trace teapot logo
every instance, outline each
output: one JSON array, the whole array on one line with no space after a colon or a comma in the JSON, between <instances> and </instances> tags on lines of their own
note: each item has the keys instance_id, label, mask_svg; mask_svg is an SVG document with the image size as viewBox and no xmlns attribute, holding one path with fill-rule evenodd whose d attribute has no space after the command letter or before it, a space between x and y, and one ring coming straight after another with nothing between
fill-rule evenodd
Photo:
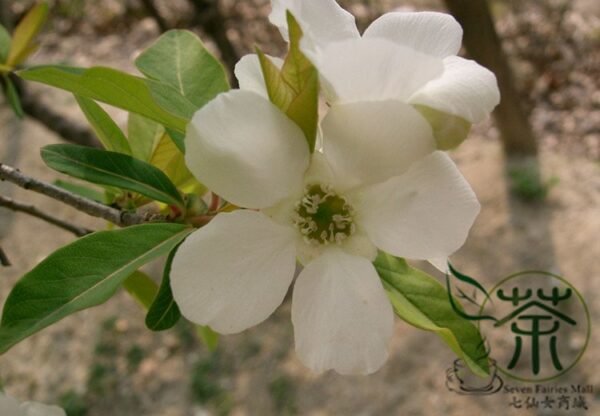
<instances>
[{"instance_id":1,"label":"teapot logo","mask_svg":"<svg viewBox=\"0 0 600 416\"><path fill-rule=\"evenodd\" d=\"M464 318L476 322L486 342L493 364L493 376L497 369L500 373L514 379L527 382L542 382L557 378L573 368L583 355L589 341L591 325L588 309L583 298L576 288L561 276L542 271L524 271L509 276L503 279L488 291L476 280L459 272L450 263L447 278L449 299L455 311ZM471 305L472 311L468 312L457 304L456 299L460 299ZM452 379L456 379L461 372L449 369ZM489 390L493 377L486 386ZM458 385L464 387L464 383Z\"/></svg>"}]
</instances>

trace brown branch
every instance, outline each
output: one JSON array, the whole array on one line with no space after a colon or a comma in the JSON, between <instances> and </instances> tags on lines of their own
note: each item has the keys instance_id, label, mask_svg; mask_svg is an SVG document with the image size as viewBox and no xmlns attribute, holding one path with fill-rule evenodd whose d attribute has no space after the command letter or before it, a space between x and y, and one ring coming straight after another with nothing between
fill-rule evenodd
<instances>
[{"instance_id":1,"label":"brown branch","mask_svg":"<svg viewBox=\"0 0 600 416\"><path fill-rule=\"evenodd\" d=\"M0 206L14 211L26 213L72 233L79 237L86 235L92 232L91 230L77 226L68 222L52 216L44 212L32 205L28 205L0 195Z\"/></svg>"},{"instance_id":2,"label":"brown branch","mask_svg":"<svg viewBox=\"0 0 600 416\"><path fill-rule=\"evenodd\" d=\"M6 180L13 183L18 186L42 194L71 206L80 211L92 216L101 218L120 226L127 226L155 220L159 218L152 216L142 216L132 212L118 210L114 208L72 193L54 185L26 176L16 169L10 166L0 163L0 180Z\"/></svg>"}]
</instances>

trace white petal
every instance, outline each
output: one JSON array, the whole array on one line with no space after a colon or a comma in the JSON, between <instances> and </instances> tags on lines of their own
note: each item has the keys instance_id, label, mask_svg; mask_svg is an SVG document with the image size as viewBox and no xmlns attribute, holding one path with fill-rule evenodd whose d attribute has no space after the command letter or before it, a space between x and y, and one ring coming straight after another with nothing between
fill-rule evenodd
<instances>
[{"instance_id":1,"label":"white petal","mask_svg":"<svg viewBox=\"0 0 600 416\"><path fill-rule=\"evenodd\" d=\"M407 170L411 164L435 150L436 146L430 125L412 106L396 101L383 101L379 102L361 102L333 105L322 123L323 139L323 151L339 183L343 183L344 188L348 189L356 186L384 181Z\"/></svg>"},{"instance_id":2,"label":"white petal","mask_svg":"<svg viewBox=\"0 0 600 416\"><path fill-rule=\"evenodd\" d=\"M8 395L7 395L0 391L0 415L15 416L21 416L23 412L20 410L19 403L16 399Z\"/></svg>"},{"instance_id":3,"label":"white petal","mask_svg":"<svg viewBox=\"0 0 600 416\"><path fill-rule=\"evenodd\" d=\"M444 58L444 72L440 77L431 81L410 98L409 102L413 104L421 104L454 115L461 117L473 123L479 122L488 116L488 115L500 101L500 97L495 75L489 70L473 61L454 56Z\"/></svg>"},{"instance_id":4,"label":"white petal","mask_svg":"<svg viewBox=\"0 0 600 416\"><path fill-rule=\"evenodd\" d=\"M220 214L207 225L189 236L179 248L172 263L171 284L174 298L186 318L198 324L208 325L216 331L225 334L236 333L262 322L280 305L294 276L295 266L295 233L293 229L276 224L262 213L245 210L239 210L231 213Z\"/></svg>"},{"instance_id":5,"label":"white petal","mask_svg":"<svg viewBox=\"0 0 600 416\"><path fill-rule=\"evenodd\" d=\"M272 24L276 25L279 29L283 38L289 42L286 12L288 9L299 23L305 36L309 37L314 41L320 44L352 38L357 38L360 36L356 26L354 16L339 6L335 0L272 0L272 11L269 17Z\"/></svg>"},{"instance_id":6,"label":"white petal","mask_svg":"<svg viewBox=\"0 0 600 416\"><path fill-rule=\"evenodd\" d=\"M480 207L476 197L471 188L449 157L443 152L437 151L414 165L404 174L361 191L359 202L354 202L357 213L357 221L365 230L375 245L380 249L397 256L423 260L447 257L462 246L479 211Z\"/></svg>"},{"instance_id":7,"label":"white petal","mask_svg":"<svg viewBox=\"0 0 600 416\"><path fill-rule=\"evenodd\" d=\"M443 68L442 59L423 54L405 46L399 45L384 39L364 38L332 43L322 50L314 51L307 49L302 49L319 71L325 92L330 101L343 102L382 100L392 99L401 101L405 101L415 92L424 86L429 81L441 75Z\"/></svg>"},{"instance_id":8,"label":"white petal","mask_svg":"<svg viewBox=\"0 0 600 416\"><path fill-rule=\"evenodd\" d=\"M332 369L342 374L369 374L379 369L388 356L388 344L393 332L393 312L380 280L372 264L366 259L347 254L339 249L332 249L308 265L301 273L294 287L292 309L292 319L294 326L296 351L303 363L316 372Z\"/></svg>"},{"instance_id":9,"label":"white petal","mask_svg":"<svg viewBox=\"0 0 600 416\"><path fill-rule=\"evenodd\" d=\"M257 54L247 54L239 60L235 67L234 73L239 82L240 89L245 90L252 91L259 94L268 100L268 94L265 83L259 60ZM283 64L283 60L279 58L266 55L278 68L281 68Z\"/></svg>"},{"instance_id":10,"label":"white petal","mask_svg":"<svg viewBox=\"0 0 600 416\"><path fill-rule=\"evenodd\" d=\"M363 36L367 38L384 38L402 45L407 46L420 52L442 58L457 54L461 45L463 31L459 23L449 14L434 12L394 12L384 14L373 22L366 30Z\"/></svg>"},{"instance_id":11,"label":"white petal","mask_svg":"<svg viewBox=\"0 0 600 416\"><path fill-rule=\"evenodd\" d=\"M301 190L303 175L309 163L309 150L303 133L294 123L269 101L257 94L249 91L236 90L220 95L196 112L187 128L187 134L185 139L186 151L186 163L191 172L210 189L236 205L249 208L261 208L270 206L282 199Z\"/></svg>"},{"instance_id":12,"label":"white petal","mask_svg":"<svg viewBox=\"0 0 600 416\"><path fill-rule=\"evenodd\" d=\"M20 405L24 416L67 416L64 410L57 406L52 406L34 402L25 402Z\"/></svg>"}]
</instances>

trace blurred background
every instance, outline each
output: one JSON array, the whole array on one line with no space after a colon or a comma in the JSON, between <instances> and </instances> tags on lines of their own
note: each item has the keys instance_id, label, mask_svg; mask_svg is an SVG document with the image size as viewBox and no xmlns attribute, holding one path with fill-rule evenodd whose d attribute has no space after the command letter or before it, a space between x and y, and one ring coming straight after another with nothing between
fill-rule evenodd
<instances>
[{"instance_id":1,"label":"blurred background","mask_svg":"<svg viewBox=\"0 0 600 416\"><path fill-rule=\"evenodd\" d=\"M504 100L492 118L474 127L467 141L451 154L477 194L483 208L465 246L452 258L456 267L490 286L502 277L524 269L543 269L562 275L581 291L592 314L592 329L600 318L600 115L600 2L594 0L497 0L487 2L467 0L348 0L339 2L356 17L361 30L380 15L393 9L451 11L465 27L465 55L496 71ZM390 359L380 371L368 377L310 374L294 355L289 300L266 322L239 335L222 337L216 351L211 352L196 338L191 325L182 322L166 333L150 333L144 326L144 311L124 292L103 305L74 315L22 342L0 358L0 378L7 392L21 399L54 403L65 407L69 416L138 415L165 416L229 415L409 415L560 414L509 406L511 395L461 396L446 389L446 371L456 357L435 334L420 331L397 319ZM106 65L134 73L133 59L165 30L184 27L198 34L229 69L256 45L271 55L282 56L286 47L277 30L266 21L271 6L267 0L52 0L50 18L40 38L41 47L28 64ZM71 94L39 85L25 84L21 91L26 118L18 120L5 103L0 102L0 162L21 168L28 175L50 181L59 177L42 164L38 149L47 144L67 141L89 144L96 141ZM31 217L0 208L0 244L13 266L0 268L0 305L17 279L51 252L75 238L71 234ZM552 384L593 384L597 391L587 396L589 410L569 410L563 414L600 414L600 336L593 330L590 343L580 364ZM103 223L48 199L0 182L0 194L26 202L90 228L103 228ZM0 0L0 21L9 28L34 4L28 0ZM124 127L127 114L111 109L110 114ZM159 279L160 265L151 265L147 270ZM573 349L582 347L573 339Z\"/></svg>"}]
</instances>

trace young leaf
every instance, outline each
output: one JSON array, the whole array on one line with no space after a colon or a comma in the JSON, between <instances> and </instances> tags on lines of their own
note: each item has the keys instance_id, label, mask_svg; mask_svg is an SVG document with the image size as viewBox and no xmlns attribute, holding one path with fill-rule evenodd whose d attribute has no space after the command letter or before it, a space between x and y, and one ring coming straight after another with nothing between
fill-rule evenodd
<instances>
[{"instance_id":1,"label":"young leaf","mask_svg":"<svg viewBox=\"0 0 600 416\"><path fill-rule=\"evenodd\" d=\"M183 239L193 229L177 224L166 224L144 224L117 230L97 232L84 237L58 250L46 258L31 271L22 277L12 290L5 303L0 324L0 353L3 353L20 341L44 328L77 311L101 304L110 298L125 279L141 266L151 260L167 253Z\"/></svg>"},{"instance_id":2,"label":"young leaf","mask_svg":"<svg viewBox=\"0 0 600 416\"><path fill-rule=\"evenodd\" d=\"M35 50L36 46L33 42L46 20L48 12L48 6L44 1L33 7L24 17L14 30L11 45L6 62L8 66L16 66L22 62Z\"/></svg>"},{"instance_id":3,"label":"young leaf","mask_svg":"<svg viewBox=\"0 0 600 416\"><path fill-rule=\"evenodd\" d=\"M179 132L174 130L167 127L166 130L168 134L181 152L181 153L185 154L185 135Z\"/></svg>"},{"instance_id":4,"label":"young leaf","mask_svg":"<svg viewBox=\"0 0 600 416\"><path fill-rule=\"evenodd\" d=\"M185 164L184 156L167 133L165 133L160 139L154 150L150 159L150 163L165 173L178 189L195 179Z\"/></svg>"},{"instance_id":5,"label":"young leaf","mask_svg":"<svg viewBox=\"0 0 600 416\"><path fill-rule=\"evenodd\" d=\"M75 94L98 101L141 115L180 132L185 132L186 124L195 110L194 106L176 90L169 86L153 80L144 79L109 68L97 67L87 69L63 66L39 66L17 72L19 76L26 80L39 82L69 91Z\"/></svg>"},{"instance_id":6,"label":"young leaf","mask_svg":"<svg viewBox=\"0 0 600 416\"><path fill-rule=\"evenodd\" d=\"M142 306L147 310L151 305L158 292L158 285L146 274L138 270L133 273L123 281L123 286L128 293Z\"/></svg>"},{"instance_id":7,"label":"young leaf","mask_svg":"<svg viewBox=\"0 0 600 416\"><path fill-rule=\"evenodd\" d=\"M132 155L138 159L145 161L149 161L158 143L164 134L164 127L152 120L134 113L130 113L128 118L127 133L130 146L132 150Z\"/></svg>"},{"instance_id":8,"label":"young leaf","mask_svg":"<svg viewBox=\"0 0 600 416\"><path fill-rule=\"evenodd\" d=\"M6 63L8 56L10 48L11 41L11 37L5 27L0 24L0 64ZM7 65L6 68L10 68Z\"/></svg>"},{"instance_id":9,"label":"young leaf","mask_svg":"<svg viewBox=\"0 0 600 416\"><path fill-rule=\"evenodd\" d=\"M172 261L177 249L172 250L167 259L164 270L163 277L159 290L150 307L146 316L145 323L148 328L153 331L160 331L169 329L175 325L180 318L181 314L179 309L173 298L170 283L170 274Z\"/></svg>"},{"instance_id":10,"label":"young leaf","mask_svg":"<svg viewBox=\"0 0 600 416\"><path fill-rule=\"evenodd\" d=\"M131 155L131 149L126 137L121 130L101 106L92 100L81 96L74 95L82 111L102 144L107 150Z\"/></svg>"},{"instance_id":11,"label":"young leaf","mask_svg":"<svg viewBox=\"0 0 600 416\"><path fill-rule=\"evenodd\" d=\"M176 188L164 173L148 163L135 159L130 156L119 153L90 148L83 146L67 144L46 145L41 151L42 158L49 167L65 174L94 183L111 186L139 193L150 198L169 204L173 204L183 207L183 202L181 196Z\"/></svg>"},{"instance_id":12,"label":"young leaf","mask_svg":"<svg viewBox=\"0 0 600 416\"><path fill-rule=\"evenodd\" d=\"M473 372L481 376L489 375L488 357L482 337L477 328L470 322L457 314L450 303L446 289L437 280L423 272L408 265L405 260L380 252L374 263L375 268L380 276L397 315L407 322L419 328L437 333L460 358L464 360Z\"/></svg>"},{"instance_id":13,"label":"young leaf","mask_svg":"<svg viewBox=\"0 0 600 416\"><path fill-rule=\"evenodd\" d=\"M288 10L287 17L289 30L290 48L282 67L280 71L259 49L257 51L267 90L270 100L301 128L305 136L311 152L313 152L315 147L318 122L318 98L319 88L318 73L316 69L300 50L300 42L302 35L302 30L292 14Z\"/></svg>"},{"instance_id":14,"label":"young leaf","mask_svg":"<svg viewBox=\"0 0 600 416\"><path fill-rule=\"evenodd\" d=\"M7 100L13 110L15 114L18 118L22 118L24 116L24 112L22 108L20 98L14 84L9 77L5 76L4 81L6 87L5 92Z\"/></svg>"},{"instance_id":15,"label":"young leaf","mask_svg":"<svg viewBox=\"0 0 600 416\"><path fill-rule=\"evenodd\" d=\"M156 42L143 52L135 61L136 67L149 78L159 81L172 87L194 104L196 108L200 108L218 94L229 89L227 75L223 66L205 47L200 39L194 33L184 30L170 30L162 35Z\"/></svg>"}]
</instances>

